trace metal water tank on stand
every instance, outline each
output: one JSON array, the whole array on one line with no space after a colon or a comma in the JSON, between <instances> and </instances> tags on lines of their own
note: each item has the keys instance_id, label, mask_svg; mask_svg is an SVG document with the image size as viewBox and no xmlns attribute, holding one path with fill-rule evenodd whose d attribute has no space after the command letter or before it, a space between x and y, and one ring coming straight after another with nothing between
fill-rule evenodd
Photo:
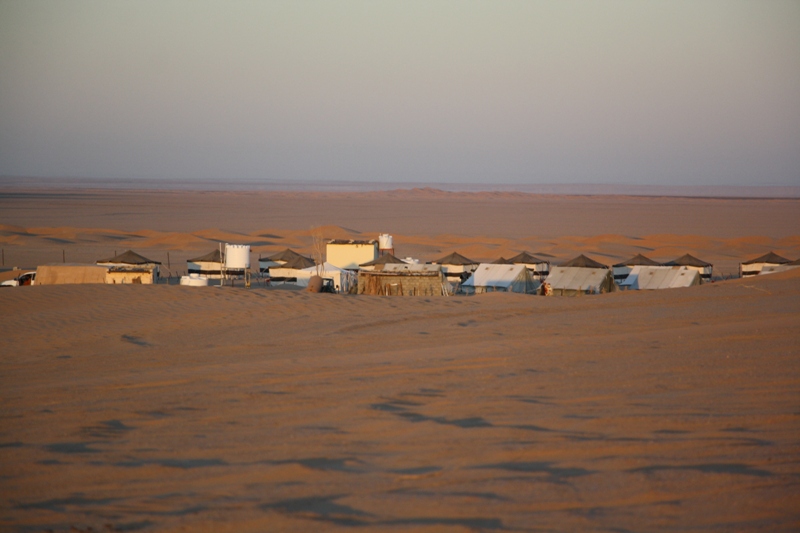
<instances>
[{"instance_id":1,"label":"metal water tank on stand","mask_svg":"<svg viewBox=\"0 0 800 533\"><path fill-rule=\"evenodd\" d=\"M224 277L231 279L234 277L243 277L249 288L250 251L250 245L225 244L225 246L224 263Z\"/></svg>"},{"instance_id":2,"label":"metal water tank on stand","mask_svg":"<svg viewBox=\"0 0 800 533\"><path fill-rule=\"evenodd\" d=\"M387 254L394 254L393 241L392 236L388 234L379 234L379 256L383 256Z\"/></svg>"}]
</instances>

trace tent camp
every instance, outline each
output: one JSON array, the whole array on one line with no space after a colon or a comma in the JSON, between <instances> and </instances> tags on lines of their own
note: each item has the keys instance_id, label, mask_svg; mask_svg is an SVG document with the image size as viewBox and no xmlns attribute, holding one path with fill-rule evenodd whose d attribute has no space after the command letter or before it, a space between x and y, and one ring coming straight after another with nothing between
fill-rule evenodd
<instances>
[{"instance_id":1,"label":"tent camp","mask_svg":"<svg viewBox=\"0 0 800 533\"><path fill-rule=\"evenodd\" d=\"M616 289L611 270L605 265L583 255L581 255L573 259L553 268L543 284L543 291L545 295L575 296L585 294L596 294L612 292Z\"/></svg>"},{"instance_id":2,"label":"tent camp","mask_svg":"<svg viewBox=\"0 0 800 533\"><path fill-rule=\"evenodd\" d=\"M523 265L493 264L480 264L468 279L461 284L461 290L467 294L491 292L512 292L528 294L535 293L538 284L533 279L528 269Z\"/></svg>"},{"instance_id":3,"label":"tent camp","mask_svg":"<svg viewBox=\"0 0 800 533\"><path fill-rule=\"evenodd\" d=\"M429 264L441 265L443 273L452 282L460 282L468 277L468 275L478 267L479 263L471 260L456 252L454 252L446 256L432 262Z\"/></svg>"},{"instance_id":4,"label":"tent camp","mask_svg":"<svg viewBox=\"0 0 800 533\"><path fill-rule=\"evenodd\" d=\"M544 279L549 275L550 267L550 262L535 256L526 251L524 251L519 254L509 259L508 261L513 264L522 264L529 270L534 280L540 281Z\"/></svg>"},{"instance_id":5,"label":"tent camp","mask_svg":"<svg viewBox=\"0 0 800 533\"><path fill-rule=\"evenodd\" d=\"M97 260L96 264L103 266L109 267L106 279L107 283L134 283L149 284L157 282L159 275L159 268L160 262L146 258L131 250L127 250L126 252L108 259Z\"/></svg>"},{"instance_id":6,"label":"tent camp","mask_svg":"<svg viewBox=\"0 0 800 533\"><path fill-rule=\"evenodd\" d=\"M187 260L187 270L189 275L194 274L201 275L211 279L220 279L222 276L222 268L223 264L222 255L218 248L209 253L199 257Z\"/></svg>"},{"instance_id":7,"label":"tent camp","mask_svg":"<svg viewBox=\"0 0 800 533\"><path fill-rule=\"evenodd\" d=\"M689 268L697 270L700 274L702 281L707 282L711 281L713 269L713 265L697 258L688 253L672 261L663 264L666 266L685 266Z\"/></svg>"},{"instance_id":8,"label":"tent camp","mask_svg":"<svg viewBox=\"0 0 800 533\"><path fill-rule=\"evenodd\" d=\"M280 252L266 258L259 258L259 268L260 272L268 274L271 267L280 266L285 264L288 262L300 257L305 257L300 254L288 248Z\"/></svg>"},{"instance_id":9,"label":"tent camp","mask_svg":"<svg viewBox=\"0 0 800 533\"><path fill-rule=\"evenodd\" d=\"M626 261L613 265L612 268L615 282L619 283L625 280L631 272L635 266L661 266L661 263L655 261L646 257L641 254L638 254Z\"/></svg>"},{"instance_id":10,"label":"tent camp","mask_svg":"<svg viewBox=\"0 0 800 533\"><path fill-rule=\"evenodd\" d=\"M740 277L745 277L760 274L765 267L773 267L790 263L793 262L772 252L766 254L745 262L740 263Z\"/></svg>"},{"instance_id":11,"label":"tent camp","mask_svg":"<svg viewBox=\"0 0 800 533\"><path fill-rule=\"evenodd\" d=\"M36 285L84 284L105 284L108 271L108 267L92 264L69 264L59 263L57 264L41 265L37 267L36 276Z\"/></svg>"},{"instance_id":12,"label":"tent camp","mask_svg":"<svg viewBox=\"0 0 800 533\"><path fill-rule=\"evenodd\" d=\"M369 271L376 270L378 266L389 264L407 264L407 262L396 257L390 253L386 253L378 258L363 264L359 265L359 270L365 270Z\"/></svg>"},{"instance_id":13,"label":"tent camp","mask_svg":"<svg viewBox=\"0 0 800 533\"><path fill-rule=\"evenodd\" d=\"M358 274L358 294L379 295L432 296L451 295L451 290L440 265L430 264L385 264L371 271L361 270Z\"/></svg>"},{"instance_id":14,"label":"tent camp","mask_svg":"<svg viewBox=\"0 0 800 533\"><path fill-rule=\"evenodd\" d=\"M700 285L701 283L700 274L697 270L682 266L658 266L638 265L633 267L626 279L619 283L620 289L637 290L653 290L660 289L679 288Z\"/></svg>"}]
</instances>

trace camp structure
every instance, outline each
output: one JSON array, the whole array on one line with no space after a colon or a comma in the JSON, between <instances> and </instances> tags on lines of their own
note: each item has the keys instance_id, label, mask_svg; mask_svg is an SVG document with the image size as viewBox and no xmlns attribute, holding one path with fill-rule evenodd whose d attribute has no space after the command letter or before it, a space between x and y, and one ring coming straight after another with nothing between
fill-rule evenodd
<instances>
[{"instance_id":1,"label":"camp structure","mask_svg":"<svg viewBox=\"0 0 800 533\"><path fill-rule=\"evenodd\" d=\"M622 282L618 283L621 290L650 290L680 288L701 285L701 280L699 271L683 266L664 266L636 265Z\"/></svg>"},{"instance_id":2,"label":"camp structure","mask_svg":"<svg viewBox=\"0 0 800 533\"><path fill-rule=\"evenodd\" d=\"M223 267L223 259L220 249L216 249L209 253L199 257L187 260L187 270L189 275L195 274L210 279L221 279Z\"/></svg>"},{"instance_id":3,"label":"camp structure","mask_svg":"<svg viewBox=\"0 0 800 533\"><path fill-rule=\"evenodd\" d=\"M471 260L456 252L454 252L430 263L434 265L440 265L444 274L449 281L459 283L468 278L471 273L478 267L479 263Z\"/></svg>"},{"instance_id":4,"label":"camp structure","mask_svg":"<svg viewBox=\"0 0 800 533\"><path fill-rule=\"evenodd\" d=\"M489 292L513 292L527 294L535 293L539 284L534 281L528 269L524 265L492 264L480 264L467 280L461 284L460 291L466 294L475 294Z\"/></svg>"},{"instance_id":5,"label":"camp structure","mask_svg":"<svg viewBox=\"0 0 800 533\"><path fill-rule=\"evenodd\" d=\"M96 264L108 267L108 273L105 282L114 284L118 283L122 284L127 283L150 284L158 282L160 262L146 258L131 250L127 250L121 254L108 259L97 260Z\"/></svg>"},{"instance_id":6,"label":"camp structure","mask_svg":"<svg viewBox=\"0 0 800 533\"><path fill-rule=\"evenodd\" d=\"M509 259L508 261L513 264L520 264L525 266L530 272L534 280L539 281L544 280L549 275L550 267L550 262L535 256L526 251L524 251L519 254Z\"/></svg>"},{"instance_id":7,"label":"camp structure","mask_svg":"<svg viewBox=\"0 0 800 533\"><path fill-rule=\"evenodd\" d=\"M552 269L542 286L542 291L544 295L574 296L586 294L598 294L616 291L612 271L606 266L583 255L581 255Z\"/></svg>"},{"instance_id":8,"label":"camp structure","mask_svg":"<svg viewBox=\"0 0 800 533\"><path fill-rule=\"evenodd\" d=\"M386 264L371 271L363 270L358 272L358 294L374 295L401 296L438 296L451 294L450 284L448 283L440 265L432 264Z\"/></svg>"},{"instance_id":9,"label":"camp structure","mask_svg":"<svg viewBox=\"0 0 800 533\"><path fill-rule=\"evenodd\" d=\"M301 269L291 269L291 271L284 281L284 283L291 283L301 287L307 287L310 279L314 276L318 275L324 279L331 279L338 292L349 293L351 288L355 288L357 281L357 276L354 272L340 268L327 262L318 266L313 264ZM281 268L286 268L287 264Z\"/></svg>"},{"instance_id":10,"label":"camp structure","mask_svg":"<svg viewBox=\"0 0 800 533\"><path fill-rule=\"evenodd\" d=\"M37 267L36 276L36 285L86 284L105 284L108 272L108 267L92 264L82 264L58 263L56 264L41 265Z\"/></svg>"},{"instance_id":11,"label":"camp structure","mask_svg":"<svg viewBox=\"0 0 800 533\"><path fill-rule=\"evenodd\" d=\"M372 261L378 258L378 240L329 240L326 245L326 261L335 266L343 269L358 270L359 265Z\"/></svg>"},{"instance_id":12,"label":"camp structure","mask_svg":"<svg viewBox=\"0 0 800 533\"><path fill-rule=\"evenodd\" d=\"M672 261L664 263L664 266L685 266L697 270L700 274L702 281L707 282L711 281L713 269L713 265L697 258L688 253Z\"/></svg>"},{"instance_id":13,"label":"camp structure","mask_svg":"<svg viewBox=\"0 0 800 533\"><path fill-rule=\"evenodd\" d=\"M388 264L407 264L407 261L405 261L396 257L390 253L386 253L378 258L363 264L359 265L359 270L365 270L370 271L374 270L380 266Z\"/></svg>"},{"instance_id":14,"label":"camp structure","mask_svg":"<svg viewBox=\"0 0 800 533\"><path fill-rule=\"evenodd\" d=\"M760 275L776 273L784 272L790 270L800 268L800 259L783 264L771 266L766 266L761 270ZM38 284L38 278L37 281Z\"/></svg>"},{"instance_id":15,"label":"camp structure","mask_svg":"<svg viewBox=\"0 0 800 533\"><path fill-rule=\"evenodd\" d=\"M774 267L791 263L792 261L778 255L773 252L769 252L769 253L748 261L740 263L739 274L740 272L740 277L745 277L760 274L765 267Z\"/></svg>"},{"instance_id":16,"label":"camp structure","mask_svg":"<svg viewBox=\"0 0 800 533\"><path fill-rule=\"evenodd\" d=\"M641 254L638 254L626 261L613 265L612 268L615 282L619 283L625 280L629 275L635 266L661 266L661 263L655 261L646 257Z\"/></svg>"},{"instance_id":17,"label":"camp structure","mask_svg":"<svg viewBox=\"0 0 800 533\"><path fill-rule=\"evenodd\" d=\"M294 283L298 281L298 272L311 267L315 266L314 261L298 254L297 256L276 267L270 267L268 270L270 282L277 283L287 282ZM304 274L300 274L301 278L306 276Z\"/></svg>"},{"instance_id":18,"label":"camp structure","mask_svg":"<svg viewBox=\"0 0 800 533\"><path fill-rule=\"evenodd\" d=\"M300 254L288 248L280 252L266 258L259 258L259 271L265 274L269 274L270 268L280 266L299 257L305 257Z\"/></svg>"}]
</instances>

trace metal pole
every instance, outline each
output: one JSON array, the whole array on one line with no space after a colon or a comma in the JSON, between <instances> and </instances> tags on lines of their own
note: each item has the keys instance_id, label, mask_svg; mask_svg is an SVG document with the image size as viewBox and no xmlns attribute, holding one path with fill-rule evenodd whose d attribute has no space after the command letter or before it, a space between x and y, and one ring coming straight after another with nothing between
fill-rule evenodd
<instances>
[{"instance_id":1,"label":"metal pole","mask_svg":"<svg viewBox=\"0 0 800 533\"><path fill-rule=\"evenodd\" d=\"M67 262L65 260L65 251L66 250L62 249L62 263L63 263Z\"/></svg>"}]
</instances>

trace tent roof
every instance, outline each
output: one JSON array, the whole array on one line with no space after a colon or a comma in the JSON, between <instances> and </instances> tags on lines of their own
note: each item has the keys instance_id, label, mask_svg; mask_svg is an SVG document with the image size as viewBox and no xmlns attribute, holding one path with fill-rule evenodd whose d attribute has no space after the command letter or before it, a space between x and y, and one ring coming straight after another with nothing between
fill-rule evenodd
<instances>
[{"instance_id":1,"label":"tent roof","mask_svg":"<svg viewBox=\"0 0 800 533\"><path fill-rule=\"evenodd\" d=\"M288 248L282 251L264 259L271 261L289 261L298 257L304 257L298 253Z\"/></svg>"},{"instance_id":2,"label":"tent roof","mask_svg":"<svg viewBox=\"0 0 800 533\"><path fill-rule=\"evenodd\" d=\"M784 264L791 263L792 261L776 254L774 252L770 252L766 254L759 257L742 263L744 265L760 263L780 264Z\"/></svg>"},{"instance_id":3,"label":"tent roof","mask_svg":"<svg viewBox=\"0 0 800 533\"><path fill-rule=\"evenodd\" d=\"M314 261L298 254L297 256L285 262L285 264L281 265L282 268L296 269L301 270L306 268L313 267L316 265Z\"/></svg>"},{"instance_id":4,"label":"tent roof","mask_svg":"<svg viewBox=\"0 0 800 533\"><path fill-rule=\"evenodd\" d=\"M136 265L147 264L162 264L159 262L146 258L131 250L129 250L111 258L98 260L97 263L112 263Z\"/></svg>"},{"instance_id":5,"label":"tent roof","mask_svg":"<svg viewBox=\"0 0 800 533\"><path fill-rule=\"evenodd\" d=\"M360 266L373 266L387 264L405 264L405 261L402 260L389 253L388 253L372 261L359 265Z\"/></svg>"},{"instance_id":6,"label":"tent roof","mask_svg":"<svg viewBox=\"0 0 800 533\"><path fill-rule=\"evenodd\" d=\"M514 264L528 264L545 263L549 263L549 261L536 257L526 251L524 251L508 260Z\"/></svg>"},{"instance_id":7,"label":"tent roof","mask_svg":"<svg viewBox=\"0 0 800 533\"><path fill-rule=\"evenodd\" d=\"M477 265L478 263L467 258L457 252L453 252L453 253L432 262L433 264L448 265Z\"/></svg>"},{"instance_id":8,"label":"tent roof","mask_svg":"<svg viewBox=\"0 0 800 533\"><path fill-rule=\"evenodd\" d=\"M684 255L672 261L665 263L664 262L664 266L682 266L705 267L714 266L687 253Z\"/></svg>"},{"instance_id":9,"label":"tent roof","mask_svg":"<svg viewBox=\"0 0 800 533\"><path fill-rule=\"evenodd\" d=\"M215 249L209 253L199 257L187 260L187 262L214 262L221 263L222 261L221 254L219 249Z\"/></svg>"},{"instance_id":10,"label":"tent roof","mask_svg":"<svg viewBox=\"0 0 800 533\"><path fill-rule=\"evenodd\" d=\"M608 266L598 262L582 254L579 256L557 266L564 267L573 267L603 269L608 269Z\"/></svg>"},{"instance_id":11,"label":"tent roof","mask_svg":"<svg viewBox=\"0 0 800 533\"><path fill-rule=\"evenodd\" d=\"M502 257L500 257L500 258L492 262L491 264L504 265L510 265L515 264L509 260Z\"/></svg>"},{"instance_id":12,"label":"tent roof","mask_svg":"<svg viewBox=\"0 0 800 533\"><path fill-rule=\"evenodd\" d=\"M517 279L522 278L532 282L530 275L526 267L522 264L517 265L501 264L488 264L484 263L479 266L463 284L467 286L486 287L510 287Z\"/></svg>"},{"instance_id":13,"label":"tent roof","mask_svg":"<svg viewBox=\"0 0 800 533\"><path fill-rule=\"evenodd\" d=\"M628 260L617 264L613 265L614 267L635 266L639 265L642 266L661 266L661 263L655 261L641 254L637 254Z\"/></svg>"}]
</instances>

